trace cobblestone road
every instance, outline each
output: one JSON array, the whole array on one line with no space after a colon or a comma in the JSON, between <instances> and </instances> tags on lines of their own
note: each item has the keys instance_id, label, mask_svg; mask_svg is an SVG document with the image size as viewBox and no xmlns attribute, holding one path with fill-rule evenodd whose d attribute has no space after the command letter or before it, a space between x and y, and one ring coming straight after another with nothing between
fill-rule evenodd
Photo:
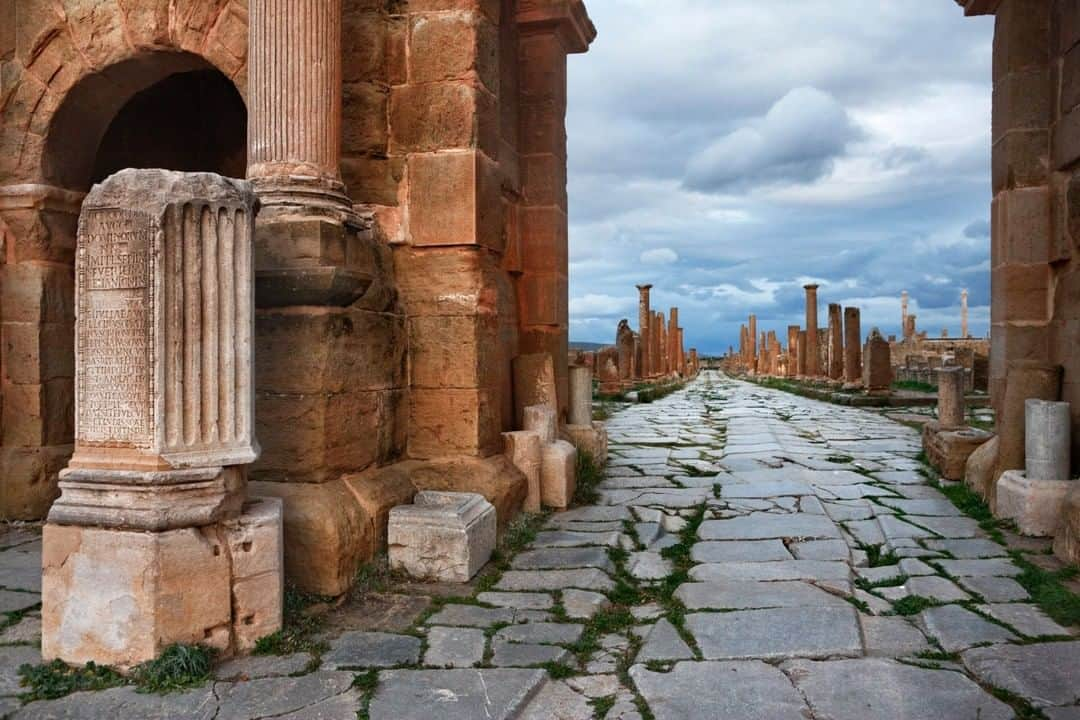
<instances>
[{"instance_id":1,"label":"cobblestone road","mask_svg":"<svg viewBox=\"0 0 1080 720\"><path fill-rule=\"evenodd\" d=\"M26 705L13 718L294 718L403 720L620 718L778 720L991 720L1014 718L1080 719L1080 642L1038 609L1015 578L1021 572L1004 550L920 474L918 433L877 414L819 403L707 373L685 390L652 404L631 406L609 420L612 457L594 504L552 516L493 586L469 599L444 603L411 634L348 631L331 639L316 671L307 655L239 660L218 669L219 683L165 698L141 695L126 687ZM0 694L13 694L12 667L36 651L16 645L0 652ZM379 667L377 687L353 683L358 672Z\"/></svg>"}]
</instances>

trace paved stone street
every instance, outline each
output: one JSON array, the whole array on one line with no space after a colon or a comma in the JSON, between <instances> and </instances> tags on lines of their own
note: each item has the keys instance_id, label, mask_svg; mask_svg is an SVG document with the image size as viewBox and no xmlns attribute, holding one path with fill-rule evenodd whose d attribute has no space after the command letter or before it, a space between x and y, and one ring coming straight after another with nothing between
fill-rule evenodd
<instances>
[{"instance_id":1,"label":"paved stone street","mask_svg":"<svg viewBox=\"0 0 1080 720\"><path fill-rule=\"evenodd\" d=\"M728 718L744 720L1007 719L1025 702L1053 720L1080 719L1080 641L1037 609L1015 577L1020 573L1005 551L922 477L918 433L879 414L825 404L706 373L685 390L653 403L629 406L609 420L612 457L595 504L552 516L494 584L472 598L438 604L412 633L352 630L339 621L317 668L308 654L236 660L219 668L216 683L171 696L144 695L125 687L27 704L11 718L293 718L407 720L634 718ZM5 535L0 561L3 610L14 613L37 603L39 541L31 531ZM16 667L35 658L34 642L40 625L32 610L0 635L0 696L8 695L3 711L18 708ZM354 683L354 677L378 667L378 684Z\"/></svg>"}]
</instances>

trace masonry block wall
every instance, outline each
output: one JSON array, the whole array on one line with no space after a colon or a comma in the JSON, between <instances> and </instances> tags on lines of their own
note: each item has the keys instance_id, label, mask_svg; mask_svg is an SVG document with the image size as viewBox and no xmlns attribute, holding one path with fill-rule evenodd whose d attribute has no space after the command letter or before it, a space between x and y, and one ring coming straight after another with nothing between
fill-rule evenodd
<instances>
[{"instance_id":1,"label":"masonry block wall","mask_svg":"<svg viewBox=\"0 0 1080 720\"><path fill-rule=\"evenodd\" d=\"M585 51L595 32L579 0L342 0L340 180L362 223L345 229L308 217L262 228L256 244L260 278L256 366L258 436L264 451L252 477L267 484L304 486L337 483L339 477L407 459L485 458L502 452L500 432L513 429L511 361L520 352L550 351L559 369L560 403L565 406L567 230L565 184L566 53ZM247 97L249 6L244 0L77 0L61 4L44 0L0 0L0 463L0 517L41 518L56 494L56 474L71 453L73 405L73 265L76 223L82 198L93 182L99 149L111 123L133 98L177 73L204 72L222 76L241 98ZM282 277L309 283L303 294Z\"/></svg>"},{"instance_id":2,"label":"masonry block wall","mask_svg":"<svg viewBox=\"0 0 1080 720\"><path fill-rule=\"evenodd\" d=\"M968 0L965 4L968 14L996 13L993 68L992 235L991 390L996 406L1002 402L1007 367L1011 361L1026 359L1059 364L1065 367L1063 399L1073 404L1074 458L1080 448L1080 291L1080 6L1069 0Z\"/></svg>"}]
</instances>

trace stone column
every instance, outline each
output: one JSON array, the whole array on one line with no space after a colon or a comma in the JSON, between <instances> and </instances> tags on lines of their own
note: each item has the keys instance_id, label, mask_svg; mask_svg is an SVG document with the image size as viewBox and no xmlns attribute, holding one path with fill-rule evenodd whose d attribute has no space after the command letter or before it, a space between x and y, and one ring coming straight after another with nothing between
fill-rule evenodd
<instances>
[{"instance_id":1,"label":"stone column","mask_svg":"<svg viewBox=\"0 0 1080 720\"><path fill-rule=\"evenodd\" d=\"M798 374L798 349L799 331L800 329L798 325L789 325L788 329L787 352L788 356L787 375L793 376Z\"/></svg>"},{"instance_id":2,"label":"stone column","mask_svg":"<svg viewBox=\"0 0 1080 720\"><path fill-rule=\"evenodd\" d=\"M248 177L253 181L264 205L280 204L351 209L351 204L345 196L339 170L342 129L342 0L251 0L249 8L248 134Z\"/></svg>"},{"instance_id":3,"label":"stone column","mask_svg":"<svg viewBox=\"0 0 1080 720\"><path fill-rule=\"evenodd\" d=\"M750 349L748 360L750 370L756 372L757 368L757 359L759 352L757 325L757 319L755 314L750 314L748 319L749 351Z\"/></svg>"},{"instance_id":4,"label":"stone column","mask_svg":"<svg viewBox=\"0 0 1080 720\"><path fill-rule=\"evenodd\" d=\"M907 332L908 324L909 294L906 290L901 293L901 337L906 340L908 337Z\"/></svg>"},{"instance_id":5,"label":"stone column","mask_svg":"<svg viewBox=\"0 0 1080 720\"><path fill-rule=\"evenodd\" d=\"M574 366L569 369L569 378L570 400L568 420L571 425L590 425L592 421L592 372L590 368L582 366Z\"/></svg>"},{"instance_id":6,"label":"stone column","mask_svg":"<svg viewBox=\"0 0 1080 720\"><path fill-rule=\"evenodd\" d=\"M667 352L669 360L669 371L674 372L679 372L679 363L678 340L679 336L678 319L678 307L673 307L669 309L668 337Z\"/></svg>"},{"instance_id":7,"label":"stone column","mask_svg":"<svg viewBox=\"0 0 1080 720\"><path fill-rule=\"evenodd\" d=\"M797 357L797 375L804 378L807 374L808 360L807 346L808 342L808 333L804 330L799 330L796 353Z\"/></svg>"},{"instance_id":8,"label":"stone column","mask_svg":"<svg viewBox=\"0 0 1080 720\"><path fill-rule=\"evenodd\" d=\"M843 341L842 308L840 304L829 304L829 377L834 380L840 380L843 376Z\"/></svg>"},{"instance_id":9,"label":"stone column","mask_svg":"<svg viewBox=\"0 0 1080 720\"><path fill-rule=\"evenodd\" d=\"M1068 480L1071 476L1071 424L1069 403L1028 399L1025 404L1025 427L1026 431L1025 450L1026 455L1025 463L1028 480L1055 481Z\"/></svg>"},{"instance_id":10,"label":"stone column","mask_svg":"<svg viewBox=\"0 0 1080 720\"><path fill-rule=\"evenodd\" d=\"M845 335L844 358L845 381L850 384L856 384L862 381L862 353L860 319L860 310L856 307L849 307L844 309L844 331Z\"/></svg>"},{"instance_id":11,"label":"stone column","mask_svg":"<svg viewBox=\"0 0 1080 720\"><path fill-rule=\"evenodd\" d=\"M970 337L969 330L968 293L966 289L961 291L961 338L966 338Z\"/></svg>"},{"instance_id":12,"label":"stone column","mask_svg":"<svg viewBox=\"0 0 1080 720\"><path fill-rule=\"evenodd\" d=\"M937 407L939 427L943 430L955 430L965 426L964 377L964 369L960 367L947 367L936 370L938 386L938 402Z\"/></svg>"},{"instance_id":13,"label":"stone column","mask_svg":"<svg viewBox=\"0 0 1080 720\"><path fill-rule=\"evenodd\" d=\"M246 502L246 466L259 456L253 428L253 311L252 232L256 202L249 184L215 175L126 169L94 187L82 207L76 261L76 407L74 456L60 476L61 497L53 504L43 536L43 657L77 664L91 661L127 667L152 658L170 643L201 643L226 651L252 648L257 639L280 628L282 607L281 504L277 499Z\"/></svg>"},{"instance_id":14,"label":"stone column","mask_svg":"<svg viewBox=\"0 0 1080 720\"><path fill-rule=\"evenodd\" d=\"M642 351L641 378L647 378L651 375L653 366L651 334L652 330L652 313L650 307L650 294L651 284L636 285L639 292L639 330Z\"/></svg>"},{"instance_id":15,"label":"stone column","mask_svg":"<svg viewBox=\"0 0 1080 720\"><path fill-rule=\"evenodd\" d=\"M812 377L816 377L820 375L818 343L817 294L819 285L809 284L804 287L806 298L805 312L806 316L806 343L805 347L806 361L805 374Z\"/></svg>"},{"instance_id":16,"label":"stone column","mask_svg":"<svg viewBox=\"0 0 1080 720\"><path fill-rule=\"evenodd\" d=\"M873 328L867 342L864 370L864 384L869 394L874 395L889 395L893 378L892 373L891 354L888 342L882 336L878 328Z\"/></svg>"},{"instance_id":17,"label":"stone column","mask_svg":"<svg viewBox=\"0 0 1080 720\"><path fill-rule=\"evenodd\" d=\"M910 341L914 340L917 334L917 316L909 314L906 317L903 336L905 341Z\"/></svg>"}]
</instances>

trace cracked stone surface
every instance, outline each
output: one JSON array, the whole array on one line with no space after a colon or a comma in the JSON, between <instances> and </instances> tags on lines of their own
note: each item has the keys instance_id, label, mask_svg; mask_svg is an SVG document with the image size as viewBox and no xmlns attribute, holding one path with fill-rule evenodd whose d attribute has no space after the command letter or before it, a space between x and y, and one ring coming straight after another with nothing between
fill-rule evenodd
<instances>
[{"instance_id":1,"label":"cracked stone surface","mask_svg":"<svg viewBox=\"0 0 1080 720\"><path fill-rule=\"evenodd\" d=\"M204 687L164 696L140 694L128 686L20 705L18 665L39 662L40 531L10 527L0 540L0 607L21 610L0 631L0 691L0 715L22 719L197 720L354 720L365 705L372 720L565 720L718 719L745 720L1006 720L1014 711L988 690L1002 687L1056 720L1080 720L1080 645L1075 628L1057 624L1033 603L1008 552L921 475L919 433L878 412L830 405L707 372L684 389L649 404L624 406L608 420L610 462L594 504L546 516L532 540L483 583L452 587L415 584L393 589L411 616L370 622L371 614L356 608L329 608L319 650L284 656L224 660ZM1028 541L1021 548L1036 565L1046 545ZM554 679L548 662L562 666ZM378 681L353 685L358 676Z\"/></svg>"}]
</instances>

